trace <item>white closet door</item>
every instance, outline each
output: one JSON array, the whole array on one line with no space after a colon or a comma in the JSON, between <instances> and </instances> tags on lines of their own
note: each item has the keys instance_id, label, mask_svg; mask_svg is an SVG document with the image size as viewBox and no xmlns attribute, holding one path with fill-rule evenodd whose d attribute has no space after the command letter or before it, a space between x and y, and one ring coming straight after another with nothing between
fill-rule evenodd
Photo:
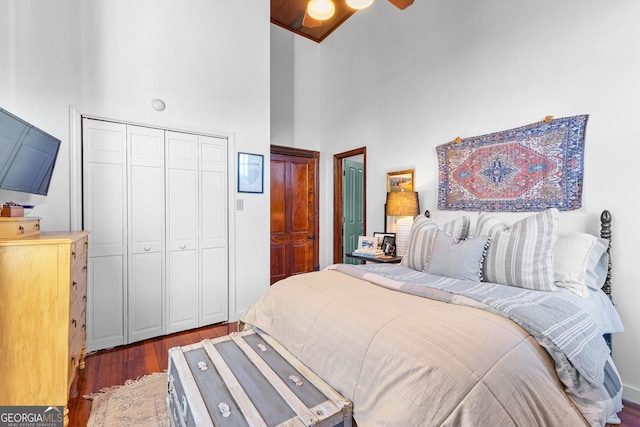
<instances>
[{"instance_id":1,"label":"white closet door","mask_svg":"<svg viewBox=\"0 0 640 427\"><path fill-rule=\"evenodd\" d=\"M167 192L167 236L168 240L167 265L168 294L167 303L167 333L198 327L198 274L198 213L199 209L198 198L198 136L191 134L172 132L166 132Z\"/></svg>"},{"instance_id":2,"label":"white closet door","mask_svg":"<svg viewBox=\"0 0 640 427\"><path fill-rule=\"evenodd\" d=\"M129 241L128 298L128 322L129 342L135 342L164 334L163 313L164 309L165 192L164 177L164 155L165 143L163 130L136 126L127 126L128 134L129 169L128 192L129 215L128 219Z\"/></svg>"},{"instance_id":3,"label":"white closet door","mask_svg":"<svg viewBox=\"0 0 640 427\"><path fill-rule=\"evenodd\" d=\"M228 319L228 225L227 214L228 210L227 177L227 140L220 138L200 136L200 197L201 205L200 216L201 232L200 236L201 258L200 307L199 326L220 322Z\"/></svg>"},{"instance_id":4,"label":"white closet door","mask_svg":"<svg viewBox=\"0 0 640 427\"><path fill-rule=\"evenodd\" d=\"M84 229L89 230L88 300L87 309L87 351L125 344L125 290L126 281L125 272L127 267L126 250L126 128L123 124L87 119L83 119L83 193Z\"/></svg>"}]
</instances>

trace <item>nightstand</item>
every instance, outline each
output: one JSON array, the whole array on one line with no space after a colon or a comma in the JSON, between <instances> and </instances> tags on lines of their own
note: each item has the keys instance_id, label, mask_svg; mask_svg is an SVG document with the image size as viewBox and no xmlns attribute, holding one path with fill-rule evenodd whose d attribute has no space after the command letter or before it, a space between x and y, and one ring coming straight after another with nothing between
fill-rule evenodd
<instances>
[{"instance_id":1,"label":"nightstand","mask_svg":"<svg viewBox=\"0 0 640 427\"><path fill-rule=\"evenodd\" d=\"M391 257L380 258L382 257L374 258L366 257L355 255L351 253L347 253L346 256L351 258L377 263L388 263L393 264L400 263L402 259L403 258L399 256Z\"/></svg>"}]
</instances>

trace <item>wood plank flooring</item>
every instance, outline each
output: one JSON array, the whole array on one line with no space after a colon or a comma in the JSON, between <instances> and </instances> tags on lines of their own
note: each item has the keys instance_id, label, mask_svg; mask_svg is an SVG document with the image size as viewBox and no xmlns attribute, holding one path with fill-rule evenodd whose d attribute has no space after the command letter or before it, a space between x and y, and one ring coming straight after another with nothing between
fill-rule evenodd
<instances>
[{"instance_id":1,"label":"wood plank flooring","mask_svg":"<svg viewBox=\"0 0 640 427\"><path fill-rule=\"evenodd\" d=\"M215 325L176 334L166 336L108 350L100 351L87 356L85 369L79 372L72 386L69 404L70 418L69 427L86 427L89 418L91 407L91 401L83 398L83 395L99 392L103 388L122 384L128 379L134 379L151 373L164 371L167 367L168 361L168 349L177 346L181 346L226 335L237 330L237 323ZM623 411L619 414L621 421L620 427L640 427L640 405L625 401Z\"/></svg>"},{"instance_id":2,"label":"wood plank flooring","mask_svg":"<svg viewBox=\"0 0 640 427\"><path fill-rule=\"evenodd\" d=\"M85 368L79 372L71 388L71 397L69 403L69 427L86 427L89 418L91 407L91 400L85 399L81 396L98 392L102 389L116 385L121 385L128 379L135 379L151 373L164 371L168 364L168 352L169 348L195 343L207 339L211 339L226 335L237 330L237 323L215 325L157 338L90 354L86 357Z\"/></svg>"}]
</instances>

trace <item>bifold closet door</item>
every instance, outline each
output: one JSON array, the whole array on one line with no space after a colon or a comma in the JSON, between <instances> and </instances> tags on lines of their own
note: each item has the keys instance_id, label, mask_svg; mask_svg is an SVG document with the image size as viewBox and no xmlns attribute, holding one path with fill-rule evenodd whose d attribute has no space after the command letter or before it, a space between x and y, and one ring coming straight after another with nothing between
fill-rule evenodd
<instances>
[{"instance_id":1,"label":"bifold closet door","mask_svg":"<svg viewBox=\"0 0 640 427\"><path fill-rule=\"evenodd\" d=\"M128 294L128 342L138 341L164 334L164 310L165 218L165 182L164 168L165 132L159 129L127 125L128 137Z\"/></svg>"},{"instance_id":2,"label":"bifold closet door","mask_svg":"<svg viewBox=\"0 0 640 427\"><path fill-rule=\"evenodd\" d=\"M201 326L228 320L228 201L227 168L227 139L199 135L200 145L200 228L201 266L199 324Z\"/></svg>"},{"instance_id":3,"label":"bifold closet door","mask_svg":"<svg viewBox=\"0 0 640 427\"><path fill-rule=\"evenodd\" d=\"M198 160L198 135L167 131L166 138L167 227L167 281L168 285L167 302L167 334L197 327L198 323L197 289L198 281L197 273L198 267L198 215L199 211Z\"/></svg>"},{"instance_id":4,"label":"bifold closet door","mask_svg":"<svg viewBox=\"0 0 640 427\"><path fill-rule=\"evenodd\" d=\"M89 231L88 285L87 296L87 350L90 351L125 344L125 309L127 254L126 241L127 218L126 145L126 125L122 124L84 118L83 126L83 228Z\"/></svg>"}]
</instances>

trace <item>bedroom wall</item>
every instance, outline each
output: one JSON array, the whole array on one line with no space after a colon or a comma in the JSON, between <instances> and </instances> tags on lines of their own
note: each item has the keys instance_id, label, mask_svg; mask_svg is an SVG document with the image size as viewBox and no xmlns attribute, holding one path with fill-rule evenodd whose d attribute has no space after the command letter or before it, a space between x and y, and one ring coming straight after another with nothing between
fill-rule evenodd
<instances>
[{"instance_id":1,"label":"bedroom wall","mask_svg":"<svg viewBox=\"0 0 640 427\"><path fill-rule=\"evenodd\" d=\"M640 372L636 366L640 355L640 314L636 307L640 299L639 274L634 256L640 235L635 218L639 209L635 173L640 132L636 124L640 111L640 28L635 22L640 13L640 2L633 0L610 2L599 0L537 1L488 0L483 2L420 0L402 12L384 0L378 0L370 9L359 12L319 45L272 27L274 54L288 55L298 88L318 87L316 111L298 103L300 96L296 89L290 126L297 134L314 133L316 128L298 119L297 114L317 114L322 170L321 265L325 266L332 262L332 154L367 145L367 230L382 230L387 171L415 169L416 189L420 194L421 209L430 209L436 222L445 222L461 213L437 210L437 161L435 147L455 139L495 132L536 122L548 115L559 117L589 114L586 142L583 208L561 214L561 231L584 230L598 234L598 217L604 208L613 214L613 293L627 331L614 337L614 356L625 386L625 397L640 403ZM503 215L510 221L526 215ZM292 139L291 145L300 145L300 140ZM272 117L283 118L275 109ZM282 122L272 126L287 127Z\"/></svg>"},{"instance_id":2,"label":"bedroom wall","mask_svg":"<svg viewBox=\"0 0 640 427\"><path fill-rule=\"evenodd\" d=\"M74 129L70 129L70 105L80 112L121 120L205 132L222 132L233 137L236 151L264 154L268 160L270 137L269 81L270 77L269 3L259 0L232 2L221 0L191 0L187 8L180 2L168 0L98 0L90 2L78 0L58 0L54 2L31 0L4 0L0 7L0 105L63 140L49 195L44 197L0 190L0 200L36 204L33 215L41 217L43 230L69 230L71 221L71 182L74 172L70 168L70 146ZM265 173L265 194L232 194L232 207L236 198L244 199L244 210L234 212L235 227L230 230L232 255L236 268L230 272L232 282L230 316L236 320L269 284L269 256L255 257L256 253L269 254L269 174ZM162 98L168 105L164 112L155 112L149 104L153 98ZM230 179L236 180L235 164L229 170Z\"/></svg>"}]
</instances>

